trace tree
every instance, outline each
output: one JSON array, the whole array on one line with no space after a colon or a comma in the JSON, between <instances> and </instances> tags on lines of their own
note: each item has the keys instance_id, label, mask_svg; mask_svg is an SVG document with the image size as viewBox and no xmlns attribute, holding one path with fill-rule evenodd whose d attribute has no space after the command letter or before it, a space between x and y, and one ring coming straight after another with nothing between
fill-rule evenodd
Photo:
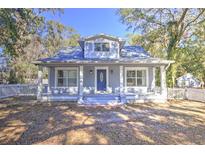
<instances>
[{"instance_id":1,"label":"tree","mask_svg":"<svg viewBox=\"0 0 205 154\"><path fill-rule=\"evenodd\" d=\"M144 43L150 44L149 47L154 47L156 44L160 46L162 52L164 53L162 55L166 56L168 60L177 60L178 56L179 49L183 47L187 43L187 39L191 37L195 30L195 28L205 22L205 9L190 9L186 8L182 9L173 9L166 8L162 9L118 9L118 13L122 19L120 20L135 32L138 31L142 34L140 39L144 39ZM168 82L170 86L171 82L174 87L177 73L178 62L170 66L168 73ZM161 42L161 46L159 45Z\"/></svg>"},{"instance_id":2,"label":"tree","mask_svg":"<svg viewBox=\"0 0 205 154\"><path fill-rule=\"evenodd\" d=\"M68 26L66 26L58 22L56 22L51 20L46 23L46 27L45 30L44 35L42 38L42 43L44 46L46 50L46 54L47 56L51 56L57 51L68 46L77 46L78 44L77 40L81 37L80 36L76 31L76 30Z\"/></svg>"},{"instance_id":3,"label":"tree","mask_svg":"<svg viewBox=\"0 0 205 154\"><path fill-rule=\"evenodd\" d=\"M44 21L44 17L38 15L41 13L46 10L40 9L26 9L19 8L15 9L0 9L0 45L3 49L5 54L6 53L12 57L14 56L18 56L18 54L23 52L23 48L29 43L29 35L37 33L40 27L43 26Z\"/></svg>"},{"instance_id":4,"label":"tree","mask_svg":"<svg viewBox=\"0 0 205 154\"><path fill-rule=\"evenodd\" d=\"M35 78L37 73L37 67L30 63L37 59L53 55L58 50L68 45L77 45L77 39L79 38L79 34L72 28L64 25L58 22L52 21L46 21L42 14L42 13L50 11L54 14L58 12L62 13L62 10L56 9L0 9L0 47L3 48L3 53L9 55L10 59L11 59L10 64L12 70L9 79L13 83L18 82L22 83L29 79Z\"/></svg>"}]
</instances>

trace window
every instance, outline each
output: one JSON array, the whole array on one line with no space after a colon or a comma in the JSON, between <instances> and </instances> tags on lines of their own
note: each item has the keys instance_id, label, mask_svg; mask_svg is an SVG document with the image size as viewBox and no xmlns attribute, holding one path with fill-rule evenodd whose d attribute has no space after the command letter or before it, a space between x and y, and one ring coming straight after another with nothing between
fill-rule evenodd
<instances>
[{"instance_id":1,"label":"window","mask_svg":"<svg viewBox=\"0 0 205 154\"><path fill-rule=\"evenodd\" d=\"M77 87L77 70L75 69L71 70L57 70L57 87Z\"/></svg>"},{"instance_id":2,"label":"window","mask_svg":"<svg viewBox=\"0 0 205 154\"><path fill-rule=\"evenodd\" d=\"M95 45L95 51L102 51L101 48L101 43L97 43L93 44Z\"/></svg>"},{"instance_id":3,"label":"window","mask_svg":"<svg viewBox=\"0 0 205 154\"><path fill-rule=\"evenodd\" d=\"M94 43L94 44L95 49L94 47L95 51L110 51L110 44L108 43Z\"/></svg>"},{"instance_id":4,"label":"window","mask_svg":"<svg viewBox=\"0 0 205 154\"><path fill-rule=\"evenodd\" d=\"M141 70L134 69L130 70L127 70L127 74L126 79L128 88L129 87L142 86L146 86L146 70Z\"/></svg>"},{"instance_id":5,"label":"window","mask_svg":"<svg viewBox=\"0 0 205 154\"><path fill-rule=\"evenodd\" d=\"M102 51L109 51L110 50L109 43L102 43Z\"/></svg>"}]
</instances>

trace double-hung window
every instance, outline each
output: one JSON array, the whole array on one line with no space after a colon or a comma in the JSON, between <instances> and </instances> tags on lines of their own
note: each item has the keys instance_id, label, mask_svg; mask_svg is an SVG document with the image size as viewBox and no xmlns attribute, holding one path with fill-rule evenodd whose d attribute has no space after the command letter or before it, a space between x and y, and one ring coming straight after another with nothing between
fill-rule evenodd
<instances>
[{"instance_id":1,"label":"double-hung window","mask_svg":"<svg viewBox=\"0 0 205 154\"><path fill-rule=\"evenodd\" d=\"M105 43L94 43L94 47L95 51L110 51L110 44L107 42L103 42Z\"/></svg>"},{"instance_id":2,"label":"double-hung window","mask_svg":"<svg viewBox=\"0 0 205 154\"><path fill-rule=\"evenodd\" d=\"M57 80L56 78L57 82L57 87L77 87L77 69L58 69L57 72Z\"/></svg>"},{"instance_id":3,"label":"double-hung window","mask_svg":"<svg viewBox=\"0 0 205 154\"><path fill-rule=\"evenodd\" d=\"M126 72L126 86L129 87L142 87L147 86L147 80L146 82L147 77L147 73L146 69L139 69L135 68L137 69L127 69Z\"/></svg>"}]
</instances>

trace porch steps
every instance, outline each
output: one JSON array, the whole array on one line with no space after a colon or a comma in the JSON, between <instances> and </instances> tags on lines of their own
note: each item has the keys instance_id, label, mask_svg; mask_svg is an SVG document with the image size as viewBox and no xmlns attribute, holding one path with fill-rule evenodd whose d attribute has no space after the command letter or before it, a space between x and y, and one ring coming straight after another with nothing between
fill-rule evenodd
<instances>
[{"instance_id":1,"label":"porch steps","mask_svg":"<svg viewBox=\"0 0 205 154\"><path fill-rule=\"evenodd\" d=\"M104 105L113 104L111 105L116 104L120 104L120 97L118 96L108 96L100 95L98 96L84 96L83 102L85 102L82 104L93 104L100 105Z\"/></svg>"}]
</instances>

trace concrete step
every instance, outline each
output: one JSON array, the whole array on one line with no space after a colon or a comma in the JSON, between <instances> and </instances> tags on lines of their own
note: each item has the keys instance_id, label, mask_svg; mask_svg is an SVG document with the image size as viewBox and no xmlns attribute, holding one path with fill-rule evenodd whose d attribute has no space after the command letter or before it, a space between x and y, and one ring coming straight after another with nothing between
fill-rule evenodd
<instances>
[{"instance_id":1,"label":"concrete step","mask_svg":"<svg viewBox=\"0 0 205 154\"><path fill-rule=\"evenodd\" d=\"M85 96L83 100L84 100L84 104L98 104L102 105L107 104L115 104L120 103L120 99L119 96Z\"/></svg>"}]
</instances>

